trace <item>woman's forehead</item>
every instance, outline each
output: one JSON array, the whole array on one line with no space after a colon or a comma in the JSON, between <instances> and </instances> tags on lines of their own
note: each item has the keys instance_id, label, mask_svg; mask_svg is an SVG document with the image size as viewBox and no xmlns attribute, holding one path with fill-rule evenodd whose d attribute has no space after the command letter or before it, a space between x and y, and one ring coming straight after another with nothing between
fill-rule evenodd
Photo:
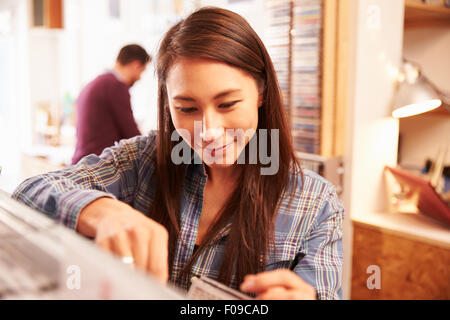
<instances>
[{"instance_id":1,"label":"woman's forehead","mask_svg":"<svg viewBox=\"0 0 450 320\"><path fill-rule=\"evenodd\" d=\"M174 62L169 70L166 83L170 98L179 95L194 94L209 95L213 96L220 92L233 89L241 89L242 91L253 90L256 88L256 81L248 74L240 69L221 62L206 59L188 58L182 58L178 59Z\"/></svg>"}]
</instances>

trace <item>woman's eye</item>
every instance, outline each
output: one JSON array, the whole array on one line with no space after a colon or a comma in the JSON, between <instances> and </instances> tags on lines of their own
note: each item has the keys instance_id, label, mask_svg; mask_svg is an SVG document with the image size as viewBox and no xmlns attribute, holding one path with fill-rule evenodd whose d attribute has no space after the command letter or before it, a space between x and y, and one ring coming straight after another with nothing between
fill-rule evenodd
<instances>
[{"instance_id":1,"label":"woman's eye","mask_svg":"<svg viewBox=\"0 0 450 320\"><path fill-rule=\"evenodd\" d=\"M231 107L237 103L241 101L242 100L236 100L238 101L234 101L227 103L221 104L220 103L219 108L227 108Z\"/></svg>"},{"instance_id":2,"label":"woman's eye","mask_svg":"<svg viewBox=\"0 0 450 320\"><path fill-rule=\"evenodd\" d=\"M192 113L196 111L197 109L194 107L190 107L188 108L178 108L178 110L179 110L183 113Z\"/></svg>"}]
</instances>

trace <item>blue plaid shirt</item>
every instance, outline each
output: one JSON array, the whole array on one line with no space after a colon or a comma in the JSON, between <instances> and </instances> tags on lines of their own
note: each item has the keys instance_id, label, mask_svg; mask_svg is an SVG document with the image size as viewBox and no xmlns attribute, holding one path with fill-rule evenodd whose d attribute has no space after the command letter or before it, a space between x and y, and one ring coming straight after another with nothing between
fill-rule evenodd
<instances>
[{"instance_id":1,"label":"blue plaid shirt","mask_svg":"<svg viewBox=\"0 0 450 320\"><path fill-rule=\"evenodd\" d=\"M23 182L13 193L13 197L29 206L42 212L72 229L76 229L79 213L88 204L98 198L107 196L123 201L144 214L148 214L155 191L155 158L156 133L152 132L147 136L139 136L126 140L122 140L114 146L104 150L100 156L90 155L85 157L76 165L30 178ZM342 299L342 273L343 259L342 238L343 206L336 194L335 187L319 175L304 169L304 190L300 191L302 181L300 176L294 178L298 180L297 191L290 207L288 207L289 197L283 198L279 210L275 227L275 245L277 250L269 250L265 271L291 267L295 273L315 288L319 299ZM181 225L180 236L188 246L184 246L178 241L171 273L171 279L177 279L183 267L193 253L203 200L203 192L206 180L203 164L190 164L187 169L181 205ZM225 241L230 230L231 220L216 236L213 241L201 254L192 269L192 276L206 276L217 280L225 248ZM189 283L183 282L174 284L183 289L188 289ZM239 285L232 276L232 287L237 289ZM304 256L293 266L296 256Z\"/></svg>"}]
</instances>

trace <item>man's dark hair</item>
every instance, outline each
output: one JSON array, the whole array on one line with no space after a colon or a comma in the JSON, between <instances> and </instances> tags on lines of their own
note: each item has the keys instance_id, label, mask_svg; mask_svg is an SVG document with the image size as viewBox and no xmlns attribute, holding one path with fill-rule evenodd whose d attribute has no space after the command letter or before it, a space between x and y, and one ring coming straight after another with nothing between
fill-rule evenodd
<instances>
[{"instance_id":1,"label":"man's dark hair","mask_svg":"<svg viewBox=\"0 0 450 320\"><path fill-rule=\"evenodd\" d=\"M144 65L151 60L151 56L148 54L144 48L136 44L131 44L125 46L121 48L116 60L120 63L120 64L125 65L134 61L139 61Z\"/></svg>"}]
</instances>

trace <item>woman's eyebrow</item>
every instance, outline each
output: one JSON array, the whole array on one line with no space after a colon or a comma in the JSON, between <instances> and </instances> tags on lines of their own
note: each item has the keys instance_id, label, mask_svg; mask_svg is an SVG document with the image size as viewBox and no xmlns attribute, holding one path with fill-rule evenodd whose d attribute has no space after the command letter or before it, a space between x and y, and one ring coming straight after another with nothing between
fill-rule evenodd
<instances>
[{"instance_id":1,"label":"woman's eyebrow","mask_svg":"<svg viewBox=\"0 0 450 320\"><path fill-rule=\"evenodd\" d=\"M213 97L214 101L215 100L230 94L235 92L242 91L241 89L231 89L220 92ZM197 101L193 98L188 96L178 95L173 98L174 100L191 101Z\"/></svg>"},{"instance_id":2,"label":"woman's eyebrow","mask_svg":"<svg viewBox=\"0 0 450 320\"><path fill-rule=\"evenodd\" d=\"M224 91L215 95L213 99L215 100L217 99L225 96L238 91L241 91L241 89L231 89Z\"/></svg>"}]
</instances>

